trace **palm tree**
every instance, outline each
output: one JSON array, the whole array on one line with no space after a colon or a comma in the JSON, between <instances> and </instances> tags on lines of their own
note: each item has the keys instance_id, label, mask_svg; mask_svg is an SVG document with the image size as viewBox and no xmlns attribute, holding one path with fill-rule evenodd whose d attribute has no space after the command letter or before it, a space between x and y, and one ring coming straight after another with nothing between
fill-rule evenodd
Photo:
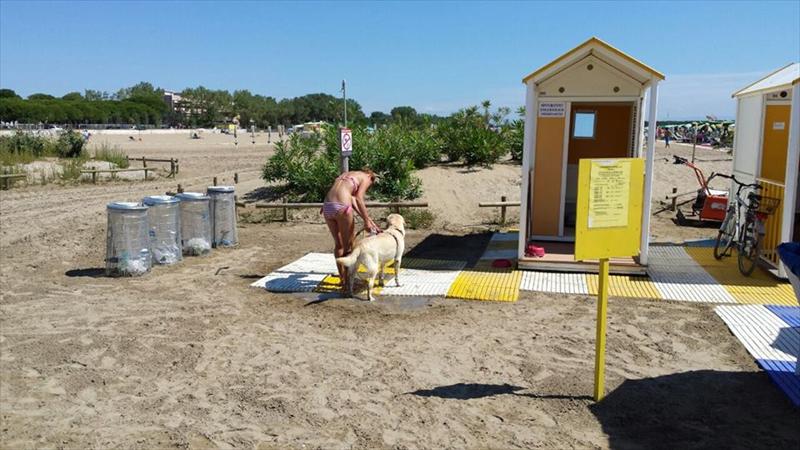
<instances>
[{"instance_id":1,"label":"palm tree","mask_svg":"<svg viewBox=\"0 0 800 450\"><path fill-rule=\"evenodd\" d=\"M489 109L491 105L490 101L488 100L484 100L484 101L480 103L484 110L484 118L487 126L488 126L490 118Z\"/></svg>"}]
</instances>

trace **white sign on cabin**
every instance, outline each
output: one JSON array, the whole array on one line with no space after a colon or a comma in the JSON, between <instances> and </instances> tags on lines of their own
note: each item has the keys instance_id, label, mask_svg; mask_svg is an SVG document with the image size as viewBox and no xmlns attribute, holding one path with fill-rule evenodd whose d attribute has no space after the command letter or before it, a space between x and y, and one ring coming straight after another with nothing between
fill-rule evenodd
<instances>
[{"instance_id":1,"label":"white sign on cabin","mask_svg":"<svg viewBox=\"0 0 800 450\"><path fill-rule=\"evenodd\" d=\"M539 110L538 117L565 117L565 103L561 102L541 102L539 105Z\"/></svg>"},{"instance_id":2,"label":"white sign on cabin","mask_svg":"<svg viewBox=\"0 0 800 450\"><path fill-rule=\"evenodd\" d=\"M785 122L773 122L773 130L784 130L785 128Z\"/></svg>"},{"instance_id":3,"label":"white sign on cabin","mask_svg":"<svg viewBox=\"0 0 800 450\"><path fill-rule=\"evenodd\" d=\"M341 154L344 156L350 156L352 153L352 133L351 129L347 128L341 128L340 132Z\"/></svg>"}]
</instances>

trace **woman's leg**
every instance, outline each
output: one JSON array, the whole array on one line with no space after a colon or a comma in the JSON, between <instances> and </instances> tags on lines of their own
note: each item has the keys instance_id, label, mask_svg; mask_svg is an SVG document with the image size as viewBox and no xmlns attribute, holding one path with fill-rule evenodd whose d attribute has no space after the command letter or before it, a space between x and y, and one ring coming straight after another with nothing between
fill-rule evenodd
<instances>
[{"instance_id":1,"label":"woman's leg","mask_svg":"<svg viewBox=\"0 0 800 450\"><path fill-rule=\"evenodd\" d=\"M333 238L335 246L334 251L334 256L337 258L345 255L341 232L337 219L333 218L334 219L326 219L326 223ZM346 278L346 268L341 264L337 263L337 268L342 286L347 286L344 282Z\"/></svg>"},{"instance_id":2,"label":"woman's leg","mask_svg":"<svg viewBox=\"0 0 800 450\"><path fill-rule=\"evenodd\" d=\"M336 216L337 226L341 242L343 256L351 253L353 249L354 224L353 209L349 209L345 212L341 213ZM346 267L342 270L343 276L343 286L349 286L349 281ZM358 268L356 267L353 272L355 274Z\"/></svg>"}]
</instances>

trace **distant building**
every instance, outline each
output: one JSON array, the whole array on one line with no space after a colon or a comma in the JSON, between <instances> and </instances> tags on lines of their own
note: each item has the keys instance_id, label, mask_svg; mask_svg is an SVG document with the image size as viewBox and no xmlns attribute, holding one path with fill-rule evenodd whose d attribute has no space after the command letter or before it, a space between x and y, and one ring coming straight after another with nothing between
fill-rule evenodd
<instances>
[{"instance_id":1,"label":"distant building","mask_svg":"<svg viewBox=\"0 0 800 450\"><path fill-rule=\"evenodd\" d=\"M164 91L163 98L164 101L168 107L170 111L175 111L180 108L180 104L182 100L182 96L176 92L168 91Z\"/></svg>"}]
</instances>

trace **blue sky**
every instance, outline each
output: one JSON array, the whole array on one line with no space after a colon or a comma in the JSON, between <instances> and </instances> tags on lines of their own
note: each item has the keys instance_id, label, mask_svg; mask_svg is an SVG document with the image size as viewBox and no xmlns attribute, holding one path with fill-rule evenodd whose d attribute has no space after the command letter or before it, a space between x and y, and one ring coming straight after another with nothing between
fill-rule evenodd
<instances>
[{"instance_id":1,"label":"blue sky","mask_svg":"<svg viewBox=\"0 0 800 450\"><path fill-rule=\"evenodd\" d=\"M662 85L659 118L680 119L714 115L732 118L735 112L731 92L790 62L800 60L800 2L668 2L450 3L384 2L369 3L153 2L14 2L0 1L0 85L26 95L37 92L57 94L90 89L113 91L143 80L173 91L200 84L213 89L246 89L281 99L314 92L337 93L341 78L347 79L349 95L359 101L366 112L410 104L420 111L443 114L488 98L495 105L519 106L525 101L521 77L595 35L666 74L668 80Z\"/></svg>"}]
</instances>

